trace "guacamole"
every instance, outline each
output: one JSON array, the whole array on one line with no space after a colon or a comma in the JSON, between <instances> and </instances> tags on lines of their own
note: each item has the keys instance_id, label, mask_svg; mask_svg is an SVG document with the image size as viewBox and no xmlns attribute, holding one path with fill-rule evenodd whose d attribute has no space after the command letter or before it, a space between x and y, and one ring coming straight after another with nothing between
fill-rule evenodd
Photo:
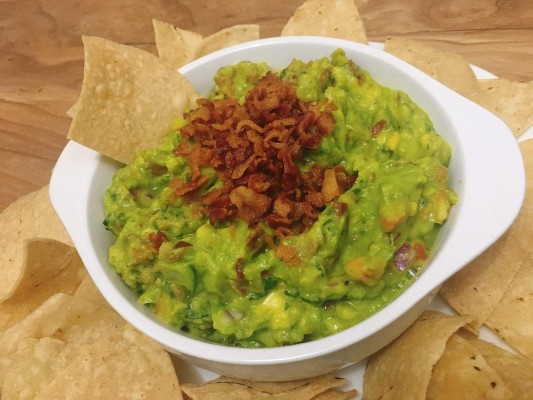
<instances>
[{"instance_id":1,"label":"guacamole","mask_svg":"<svg viewBox=\"0 0 533 400\"><path fill-rule=\"evenodd\" d=\"M105 194L106 227L117 237L109 252L109 262L123 280L139 297L139 302L152 310L163 321L195 337L229 346L270 347L299 343L327 336L357 324L387 305L403 291L423 267L438 233L457 197L448 185L448 166L451 148L436 132L428 116L404 93L382 86L338 49L330 57L308 62L295 60L282 71L274 71L283 81L294 83L299 100L316 103L326 100L334 103L334 129L313 149L304 151L298 167L305 171L313 163L326 167L341 165L350 176L358 177L350 188L325 206L314 223L301 233L272 241L267 245L251 248L250 242L257 229L240 218L212 223L199 204L185 196L174 196L172 181L191 181L191 169L186 157L176 154L175 150L184 140L180 132L190 123L186 119L174 121L164 143L160 147L139 153L133 163L117 171L111 186ZM215 84L210 97L214 99L236 98L241 105L246 95L270 69L266 64L242 63L222 68L214 78ZM207 193L223 186L221 180L211 173L202 190ZM300 263L292 263L277 252L280 247L293 249ZM262 233L270 229L260 222Z\"/></svg>"}]
</instances>

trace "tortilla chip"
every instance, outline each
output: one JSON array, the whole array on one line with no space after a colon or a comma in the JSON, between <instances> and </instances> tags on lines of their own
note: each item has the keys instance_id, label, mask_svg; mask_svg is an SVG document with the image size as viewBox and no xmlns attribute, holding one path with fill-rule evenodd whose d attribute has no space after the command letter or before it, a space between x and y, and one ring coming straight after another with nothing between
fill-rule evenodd
<instances>
[{"instance_id":1,"label":"tortilla chip","mask_svg":"<svg viewBox=\"0 0 533 400\"><path fill-rule=\"evenodd\" d=\"M527 82L515 82L503 79L491 79L478 81L469 63L462 56L438 50L422 43L413 40L397 38L388 38L385 43L384 50L406 61L457 92L477 103L503 120L517 137L533 125L533 81Z\"/></svg>"},{"instance_id":2,"label":"tortilla chip","mask_svg":"<svg viewBox=\"0 0 533 400\"><path fill-rule=\"evenodd\" d=\"M533 81L525 82L516 82L502 79L479 80L479 89L468 96L472 100L496 115L505 122L517 137L533 126Z\"/></svg>"},{"instance_id":3,"label":"tortilla chip","mask_svg":"<svg viewBox=\"0 0 533 400\"><path fill-rule=\"evenodd\" d=\"M192 399L212 400L235 399L297 399L301 400L310 399L314 399L318 396L331 389L341 387L347 382L342 378L337 378L332 375L324 375L319 377L286 382L260 382L224 377L219 378L201 385L185 384L182 387L183 392ZM355 391L343 392L339 392L331 396L350 396L348 397L330 397L333 398L352 398L358 393Z\"/></svg>"},{"instance_id":4,"label":"tortilla chip","mask_svg":"<svg viewBox=\"0 0 533 400\"><path fill-rule=\"evenodd\" d=\"M66 343L58 339L46 337L38 339L34 338L29 338L25 339L21 342L20 347L15 353L11 355L12 361L7 370L2 391L2 400L13 399L21 400L24 399L33 399L50 382L56 377L58 373L77 357L80 346Z\"/></svg>"},{"instance_id":5,"label":"tortilla chip","mask_svg":"<svg viewBox=\"0 0 533 400\"><path fill-rule=\"evenodd\" d=\"M200 57L218 50L245 42L259 39L260 35L260 30L259 26L255 24L241 25L236 25L222 30L204 38L203 36L197 33L181 29L170 24L153 19L156 42L159 57L165 64L173 68L178 68Z\"/></svg>"},{"instance_id":6,"label":"tortilla chip","mask_svg":"<svg viewBox=\"0 0 533 400\"><path fill-rule=\"evenodd\" d=\"M73 246L69 236L61 221L55 212L49 199L48 185L38 190L18 199L0 213L0 243L4 243L0 257L0 274L2 278L0 282L0 302L11 296L22 277L24 247L23 242L27 239L36 237L53 239Z\"/></svg>"},{"instance_id":7,"label":"tortilla chip","mask_svg":"<svg viewBox=\"0 0 533 400\"><path fill-rule=\"evenodd\" d=\"M21 340L25 338L35 338L52 337L69 343L90 343L125 325L125 321L116 313L109 308L90 303L62 293L58 293L49 298L36 309L17 324L0 334L0 356L16 351Z\"/></svg>"},{"instance_id":8,"label":"tortilla chip","mask_svg":"<svg viewBox=\"0 0 533 400\"><path fill-rule=\"evenodd\" d=\"M24 351L28 339L38 339L48 337L64 342L80 344L88 344L108 335L115 330L120 329L125 325L125 321L112 310L86 302L65 294L59 293L49 298L36 309L17 324L0 333L0 389L3 385L3 382L10 367L16 360L16 356L19 352Z\"/></svg>"},{"instance_id":9,"label":"tortilla chip","mask_svg":"<svg viewBox=\"0 0 533 400\"><path fill-rule=\"evenodd\" d=\"M501 377L513 394L513 399L533 400L533 360L527 358L519 355L513 354L491 343L478 339L470 341L471 345L481 352L487 362Z\"/></svg>"},{"instance_id":10,"label":"tortilla chip","mask_svg":"<svg viewBox=\"0 0 533 400\"><path fill-rule=\"evenodd\" d=\"M533 187L533 139L519 143L526 168L526 193L524 202L519 215L506 233L486 251L444 283L440 293L446 300L458 313L476 316L478 326L485 322L496 306L529 252L533 235Z\"/></svg>"},{"instance_id":11,"label":"tortilla chip","mask_svg":"<svg viewBox=\"0 0 533 400\"><path fill-rule=\"evenodd\" d=\"M127 324L117 337L104 337L99 340L89 347L82 348L76 359L62 370L58 372L55 378L44 388L39 392L35 399L62 399L66 398L85 399L124 399L141 398L182 399L180 387L169 356L164 349L147 338Z\"/></svg>"},{"instance_id":12,"label":"tortilla chip","mask_svg":"<svg viewBox=\"0 0 533 400\"><path fill-rule=\"evenodd\" d=\"M446 345L446 348L439 361L435 364L427 392L427 398L434 400L443 400L464 398L469 399L512 399L512 393L499 375L485 360L479 351L466 340L455 334L450 337Z\"/></svg>"},{"instance_id":13,"label":"tortilla chip","mask_svg":"<svg viewBox=\"0 0 533 400\"><path fill-rule=\"evenodd\" d=\"M259 25L253 24L246 24L244 25L236 25L221 30L203 39L202 45L200 51L199 56L203 56L218 50L245 42L259 39L260 35L260 30Z\"/></svg>"},{"instance_id":14,"label":"tortilla chip","mask_svg":"<svg viewBox=\"0 0 533 400\"><path fill-rule=\"evenodd\" d=\"M146 51L112 42L101 38L84 36L83 39L85 51L85 70L83 83L76 114L71 124L68 137L104 155L124 163L129 163L139 151L156 146L161 143L171 122L189 108L196 96L194 89L190 84L179 72L167 66L156 57Z\"/></svg>"},{"instance_id":15,"label":"tortilla chip","mask_svg":"<svg viewBox=\"0 0 533 400\"><path fill-rule=\"evenodd\" d=\"M533 253L530 253L516 274L513 280L485 323L490 328L503 340L524 355L533 359Z\"/></svg>"},{"instance_id":16,"label":"tortilla chip","mask_svg":"<svg viewBox=\"0 0 533 400\"><path fill-rule=\"evenodd\" d=\"M355 389L347 391L332 390L328 390L313 397L312 400L344 400L355 399L358 393Z\"/></svg>"},{"instance_id":17,"label":"tortilla chip","mask_svg":"<svg viewBox=\"0 0 533 400\"><path fill-rule=\"evenodd\" d=\"M103 306L108 306L107 302L98 289L95 285L90 275L86 275L74 294L74 297L95 304Z\"/></svg>"},{"instance_id":18,"label":"tortilla chip","mask_svg":"<svg viewBox=\"0 0 533 400\"><path fill-rule=\"evenodd\" d=\"M200 51L203 39L202 35L176 27L170 24L154 19L152 20L155 34L155 39L159 57L167 66L174 68L178 68L197 58L197 55Z\"/></svg>"},{"instance_id":19,"label":"tortilla chip","mask_svg":"<svg viewBox=\"0 0 533 400\"><path fill-rule=\"evenodd\" d=\"M450 316L434 311L425 311L415 323L397 339L379 352L370 357L365 373L363 387L364 400L383 399L401 399L424 400L426 396L426 391L430 382L433 367L441 357L445 349L449 337L463 326L474 319L467 316Z\"/></svg>"},{"instance_id":20,"label":"tortilla chip","mask_svg":"<svg viewBox=\"0 0 533 400\"><path fill-rule=\"evenodd\" d=\"M21 276L16 287L10 297L0 304L0 331L12 326L29 314L48 298L57 293L73 294L87 274L84 266L75 249L63 243L50 239L31 239L24 242L23 261Z\"/></svg>"},{"instance_id":21,"label":"tortilla chip","mask_svg":"<svg viewBox=\"0 0 533 400\"><path fill-rule=\"evenodd\" d=\"M38 323L45 326L51 320L51 325L40 330L15 329L8 333L8 339L2 340L2 344L7 343L11 351L5 358L10 358L2 391L2 399L66 398L121 398L128 399L137 396L150 398L156 393L166 398L181 398L178 382L169 356L159 345L144 336L128 325L115 313L68 296L57 296L55 302L50 302L42 313ZM68 315L66 320L56 314L64 312ZM16 345L12 342L9 338L15 338Z\"/></svg>"},{"instance_id":22,"label":"tortilla chip","mask_svg":"<svg viewBox=\"0 0 533 400\"><path fill-rule=\"evenodd\" d=\"M0 386L3 398L6 392L14 398L44 398L49 399L67 396L73 398L132 398L136 395L150 399L156 393L166 398L181 398L178 382L169 356L162 347L144 336L129 325L117 314L108 307L99 306L69 295L57 294L50 298L19 323L0 335Z\"/></svg>"},{"instance_id":23,"label":"tortilla chip","mask_svg":"<svg viewBox=\"0 0 533 400\"><path fill-rule=\"evenodd\" d=\"M323 36L344 39L366 44L368 41L363 23L360 16L356 5L353 0L308 0L298 8L282 30L281 36L295 36L302 35Z\"/></svg>"},{"instance_id":24,"label":"tortilla chip","mask_svg":"<svg viewBox=\"0 0 533 400\"><path fill-rule=\"evenodd\" d=\"M455 91L466 96L478 90L478 80L469 63L461 56L457 54L441 51L417 41L399 38L389 38L385 41L384 48L385 51L409 63Z\"/></svg>"}]
</instances>

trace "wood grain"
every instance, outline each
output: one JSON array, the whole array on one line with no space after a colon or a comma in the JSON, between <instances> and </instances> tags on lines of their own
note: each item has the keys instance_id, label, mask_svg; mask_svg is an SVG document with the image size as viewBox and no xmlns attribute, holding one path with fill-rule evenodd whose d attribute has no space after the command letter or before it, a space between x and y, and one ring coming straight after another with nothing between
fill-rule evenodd
<instances>
[{"instance_id":1,"label":"wood grain","mask_svg":"<svg viewBox=\"0 0 533 400\"><path fill-rule=\"evenodd\" d=\"M65 136L70 122L65 113L77 98L83 75L83 50L81 44L81 35L93 35L140 47L154 52L154 37L150 19L155 18L207 35L234 24L255 23L260 24L262 37L276 36L302 0L267 1L253 0L229 0L222 2L203 0L113 0L11 0L0 0L0 183L0 211L20 196L47 184L54 164L66 142ZM464 55L468 61L505 78L517 80L533 80L533 2L524 0L405 0L356 0L370 40L382 41L389 36L401 36L425 41L439 48Z\"/></svg>"}]
</instances>

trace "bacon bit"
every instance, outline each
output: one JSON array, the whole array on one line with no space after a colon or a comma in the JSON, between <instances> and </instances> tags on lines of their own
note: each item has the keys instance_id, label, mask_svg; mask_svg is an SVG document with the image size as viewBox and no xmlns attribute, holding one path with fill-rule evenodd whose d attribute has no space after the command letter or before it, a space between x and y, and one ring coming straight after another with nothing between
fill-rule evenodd
<instances>
[{"instance_id":1,"label":"bacon bit","mask_svg":"<svg viewBox=\"0 0 533 400\"><path fill-rule=\"evenodd\" d=\"M237 125L235 131L240 132L244 126L251 128L249 131L254 132L264 133L265 129L261 127L253 121L248 119L244 120L239 121Z\"/></svg>"},{"instance_id":2,"label":"bacon bit","mask_svg":"<svg viewBox=\"0 0 533 400\"><path fill-rule=\"evenodd\" d=\"M168 241L168 239L165 233L161 231L156 231L158 232L151 232L149 235L149 240L153 246L152 251L155 253L157 253L163 242Z\"/></svg>"},{"instance_id":3,"label":"bacon bit","mask_svg":"<svg viewBox=\"0 0 533 400\"><path fill-rule=\"evenodd\" d=\"M230 200L237 208L239 217L246 221L248 224L252 224L258 221L267 211L270 205L271 201L270 197L263 194L257 193L250 189L244 186L239 186L231 191L230 196Z\"/></svg>"},{"instance_id":4,"label":"bacon bit","mask_svg":"<svg viewBox=\"0 0 533 400\"><path fill-rule=\"evenodd\" d=\"M307 203L311 204L314 208L319 209L325 204L324 195L320 192L312 192L307 195L305 199Z\"/></svg>"},{"instance_id":5,"label":"bacon bit","mask_svg":"<svg viewBox=\"0 0 533 400\"><path fill-rule=\"evenodd\" d=\"M211 113L209 108L207 107L200 107L202 108L198 108L190 115L190 120L193 121L200 119L205 121L209 121L211 117Z\"/></svg>"},{"instance_id":6,"label":"bacon bit","mask_svg":"<svg viewBox=\"0 0 533 400\"><path fill-rule=\"evenodd\" d=\"M273 210L275 214L277 214L282 217L288 217L294 214L294 205L292 201L286 198L282 197L278 197L275 201L273 206Z\"/></svg>"},{"instance_id":7,"label":"bacon bit","mask_svg":"<svg viewBox=\"0 0 533 400\"><path fill-rule=\"evenodd\" d=\"M170 183L169 186L172 189L174 194L179 197L189 193L197 189L207 181L210 177L201 175L193 180L187 182L179 177L174 178Z\"/></svg>"},{"instance_id":8,"label":"bacon bit","mask_svg":"<svg viewBox=\"0 0 533 400\"><path fill-rule=\"evenodd\" d=\"M331 135L335 124L333 113L337 106L326 100L315 104L299 101L294 84L282 81L276 74L268 73L248 94L243 105L232 99L217 100L201 99L197 101L199 108L188 115L189 123L180 131L184 140L174 150L175 155L188 157L192 175L191 182L184 182L178 178L169 184L177 196L195 192L205 181L199 181L201 168L213 168L224 183L223 189L211 190L200 198L212 224L238 217L253 226L263 219L275 232L278 238L300 233L309 228L327 203L335 198L352 186L356 178L348 175L341 165L327 169L313 164L307 172L301 173L296 163L302 158L304 150L318 148L322 137Z\"/></svg>"},{"instance_id":9,"label":"bacon bit","mask_svg":"<svg viewBox=\"0 0 533 400\"><path fill-rule=\"evenodd\" d=\"M237 279L241 281L246 279L245 278L243 267L244 265L244 260L241 258L239 258L236 263L235 267Z\"/></svg>"},{"instance_id":10,"label":"bacon bit","mask_svg":"<svg viewBox=\"0 0 533 400\"><path fill-rule=\"evenodd\" d=\"M388 123L386 120L380 119L371 129L371 136L374 138L376 138L383 129Z\"/></svg>"},{"instance_id":11,"label":"bacon bit","mask_svg":"<svg viewBox=\"0 0 533 400\"><path fill-rule=\"evenodd\" d=\"M251 165L254 160L257 156L256 154L252 154L246 161L238 166L233 172L230 178L234 180L242 177L246 171Z\"/></svg>"}]
</instances>

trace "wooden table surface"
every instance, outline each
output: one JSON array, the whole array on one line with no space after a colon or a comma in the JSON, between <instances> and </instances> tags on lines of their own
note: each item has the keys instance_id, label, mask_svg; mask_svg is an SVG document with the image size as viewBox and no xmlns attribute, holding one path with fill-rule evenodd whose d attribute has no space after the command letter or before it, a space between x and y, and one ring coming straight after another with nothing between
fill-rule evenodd
<instances>
[{"instance_id":1,"label":"wooden table surface","mask_svg":"<svg viewBox=\"0 0 533 400\"><path fill-rule=\"evenodd\" d=\"M156 18L205 35L235 24L256 23L260 25L262 37L277 36L288 19L303 0L229 0L223 1L199 0L0 0L0 211L18 197L46 185L49 181L52 169L66 142L66 135L70 122L65 113L78 96L83 76L83 60L82 35L95 35L155 52L151 19ZM514 80L533 80L533 0L356 0L370 41L382 41L388 36L399 36L423 40L439 48L459 53L472 63L502 77Z\"/></svg>"}]
</instances>

